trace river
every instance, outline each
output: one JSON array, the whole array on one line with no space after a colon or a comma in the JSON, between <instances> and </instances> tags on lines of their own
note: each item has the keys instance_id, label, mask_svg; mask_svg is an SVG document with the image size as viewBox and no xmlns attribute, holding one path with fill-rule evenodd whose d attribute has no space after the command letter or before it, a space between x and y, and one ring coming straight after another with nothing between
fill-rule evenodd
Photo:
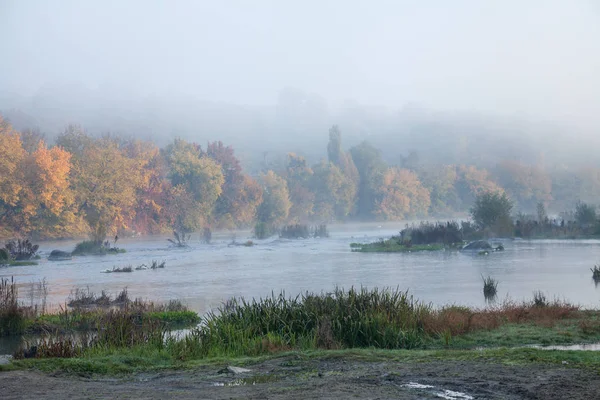
<instances>
[{"instance_id":1,"label":"river","mask_svg":"<svg viewBox=\"0 0 600 400\"><path fill-rule=\"evenodd\" d=\"M52 249L72 251L75 241L42 242L40 246L42 258L37 266L0 267L0 277L14 277L20 287L20 297L28 305L30 284L45 279L48 285L48 303L53 309L63 304L74 288L87 288L96 293L106 290L114 295L126 286L131 297L140 297L157 302L180 299L192 309L202 314L217 307L231 296L263 297L283 290L289 297L308 291L315 292L330 291L336 287L391 287L409 291L417 298L435 305L456 304L480 307L486 305L482 291L482 275L498 279L498 299L510 298L514 300L531 299L533 291L541 290L550 299L556 297L587 307L599 307L600 289L595 287L590 269L600 261L600 240L510 240L504 241L505 251L483 256L442 251L398 254L352 253L349 246L351 242L365 242L387 237L398 232L405 224L388 224L383 227L372 224L360 225L330 227L331 238L298 240L269 239L257 241L254 247L230 246L232 233L216 234L210 246L192 238L188 249L169 248L166 235L118 240L118 245L127 250L126 254L74 258L70 261L50 262L46 258ZM166 268L157 270L143 270L130 273L101 273L116 266L148 264L153 260L166 261ZM237 242L244 242L250 232L237 232Z\"/></svg>"}]
</instances>

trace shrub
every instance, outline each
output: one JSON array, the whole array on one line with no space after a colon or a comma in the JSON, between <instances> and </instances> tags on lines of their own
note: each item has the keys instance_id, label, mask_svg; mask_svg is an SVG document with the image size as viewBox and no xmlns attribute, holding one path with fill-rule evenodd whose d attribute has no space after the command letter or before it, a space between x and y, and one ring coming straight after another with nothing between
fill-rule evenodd
<instances>
[{"instance_id":1,"label":"shrub","mask_svg":"<svg viewBox=\"0 0 600 400\"><path fill-rule=\"evenodd\" d=\"M513 207L513 204L505 193L493 192L484 192L476 197L474 205L470 210L472 218L476 225L483 229L501 228L505 229L505 225L512 225L510 214Z\"/></svg>"}]
</instances>

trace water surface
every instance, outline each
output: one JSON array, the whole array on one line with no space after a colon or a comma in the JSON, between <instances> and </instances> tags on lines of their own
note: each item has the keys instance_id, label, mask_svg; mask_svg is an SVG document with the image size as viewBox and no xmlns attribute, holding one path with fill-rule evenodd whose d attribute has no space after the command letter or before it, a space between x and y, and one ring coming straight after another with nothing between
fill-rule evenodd
<instances>
[{"instance_id":1,"label":"water surface","mask_svg":"<svg viewBox=\"0 0 600 400\"><path fill-rule=\"evenodd\" d=\"M28 284L45 278L49 288L48 302L55 307L64 302L74 288L88 287L93 291L107 290L114 294L126 286L132 297L140 297L159 302L179 298L200 314L215 308L232 296L263 297L283 290L291 297L304 292L329 292L337 286L396 287L407 290L419 299L438 305L453 303L474 306L485 306L481 275L490 275L498 280L498 298L530 299L534 290L542 290L550 300L555 296L588 307L600 307L600 289L592 282L590 267L600 262L600 240L534 241L503 241L506 251L483 256L443 251L399 254L351 253L349 244L356 241L365 242L398 233L403 224L382 227L371 225L331 227L331 238L298 240L271 239L260 241L254 247L230 246L231 234L215 235L214 243L209 245L193 239L189 249L169 249L166 235L120 240L118 245L128 250L126 254L89 257L76 257L69 261L53 262L42 259L38 266L0 268L0 277L14 277L21 287L20 295L25 303L30 302ZM153 260L166 260L166 269L106 274L101 271L117 266L148 264ZM41 242L40 249L45 259L52 249L71 251L75 242ZM243 242L250 235L246 233L237 233L237 242Z\"/></svg>"}]
</instances>

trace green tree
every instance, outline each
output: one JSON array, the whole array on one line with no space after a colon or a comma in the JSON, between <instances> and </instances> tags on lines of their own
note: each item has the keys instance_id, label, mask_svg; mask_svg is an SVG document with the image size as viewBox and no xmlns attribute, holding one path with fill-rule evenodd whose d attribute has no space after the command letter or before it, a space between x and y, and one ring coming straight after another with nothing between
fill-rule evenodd
<instances>
[{"instance_id":1,"label":"green tree","mask_svg":"<svg viewBox=\"0 0 600 400\"><path fill-rule=\"evenodd\" d=\"M387 169L386 165L381 156L381 152L366 141L350 149L351 155L360 177L360 182L358 188L358 205L357 214L364 218L370 218L374 216L374 212L383 183L384 174Z\"/></svg>"},{"instance_id":2,"label":"green tree","mask_svg":"<svg viewBox=\"0 0 600 400\"><path fill-rule=\"evenodd\" d=\"M470 210L472 218L476 225L483 229L493 229L506 224L511 220L511 213L513 206L512 202L505 193L495 192L484 192L476 197L474 205Z\"/></svg>"},{"instance_id":3,"label":"green tree","mask_svg":"<svg viewBox=\"0 0 600 400\"><path fill-rule=\"evenodd\" d=\"M588 228L596 223L597 217L596 212L596 208L589 204L580 201L576 204L575 217L579 225L584 228Z\"/></svg>"},{"instance_id":4,"label":"green tree","mask_svg":"<svg viewBox=\"0 0 600 400\"><path fill-rule=\"evenodd\" d=\"M213 210L217 200L221 194L225 179L220 165L212 159L202 153L199 146L177 138L165 151L169 169L169 179L174 187L179 187L178 192L189 206L179 212L188 214L177 218L188 221L185 226L187 230L195 230L202 226L210 223ZM186 196L191 196L191 200L187 200Z\"/></svg>"},{"instance_id":5,"label":"green tree","mask_svg":"<svg viewBox=\"0 0 600 400\"><path fill-rule=\"evenodd\" d=\"M344 220L351 212L355 203L356 185L336 165L324 161L314 166L311 186L315 195L314 216L321 221Z\"/></svg>"},{"instance_id":6,"label":"green tree","mask_svg":"<svg viewBox=\"0 0 600 400\"><path fill-rule=\"evenodd\" d=\"M290 211L290 219L296 222L300 222L307 221L313 215L315 195L312 191L310 185L313 174L313 170L308 166L304 158L293 153L288 153L288 162L286 167L285 176L292 205Z\"/></svg>"}]
</instances>

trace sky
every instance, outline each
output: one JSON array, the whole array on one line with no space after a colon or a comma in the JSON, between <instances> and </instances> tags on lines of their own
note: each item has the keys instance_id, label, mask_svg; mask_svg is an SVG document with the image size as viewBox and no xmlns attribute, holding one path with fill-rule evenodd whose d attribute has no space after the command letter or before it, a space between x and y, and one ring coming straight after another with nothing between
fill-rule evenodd
<instances>
[{"instance_id":1,"label":"sky","mask_svg":"<svg viewBox=\"0 0 600 400\"><path fill-rule=\"evenodd\" d=\"M352 100L365 104L399 108L411 103L438 110L469 110L567 122L600 128L600 0L460 0L380 1L336 0L170 1L132 0L124 1L0 0L0 90L25 96L34 95L40 88L76 84L125 96L182 94L204 100L249 105L276 104L278 93L288 86L319 95L333 106Z\"/></svg>"}]
</instances>

